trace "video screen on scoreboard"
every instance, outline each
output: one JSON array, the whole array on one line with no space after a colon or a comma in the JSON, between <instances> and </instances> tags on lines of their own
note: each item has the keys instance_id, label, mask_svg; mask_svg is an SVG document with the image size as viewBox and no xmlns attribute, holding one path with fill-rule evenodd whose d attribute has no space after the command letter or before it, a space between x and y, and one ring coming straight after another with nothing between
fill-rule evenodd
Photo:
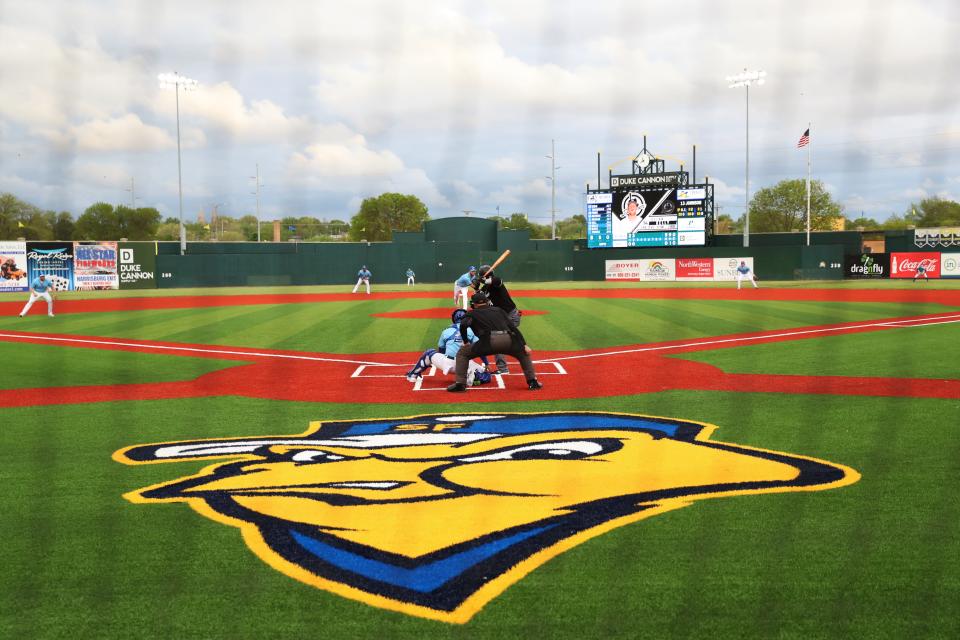
<instances>
[{"instance_id":1,"label":"video screen on scoreboard","mask_svg":"<svg viewBox=\"0 0 960 640\"><path fill-rule=\"evenodd\" d=\"M699 194L703 190L657 185L636 186L604 192L596 192L587 194L587 235L589 248L622 247L701 246L706 243L704 203L705 194Z\"/></svg>"}]
</instances>

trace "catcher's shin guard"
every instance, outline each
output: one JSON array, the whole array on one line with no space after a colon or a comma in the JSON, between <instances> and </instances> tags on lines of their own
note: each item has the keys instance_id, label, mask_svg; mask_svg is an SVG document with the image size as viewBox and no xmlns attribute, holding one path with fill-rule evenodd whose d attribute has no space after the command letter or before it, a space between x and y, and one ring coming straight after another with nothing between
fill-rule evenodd
<instances>
[{"instance_id":1,"label":"catcher's shin guard","mask_svg":"<svg viewBox=\"0 0 960 640\"><path fill-rule=\"evenodd\" d=\"M431 357L437 352L436 349L427 349L421 356L411 369L411 370L406 373L407 377L417 377L421 376L423 371L431 366Z\"/></svg>"}]
</instances>

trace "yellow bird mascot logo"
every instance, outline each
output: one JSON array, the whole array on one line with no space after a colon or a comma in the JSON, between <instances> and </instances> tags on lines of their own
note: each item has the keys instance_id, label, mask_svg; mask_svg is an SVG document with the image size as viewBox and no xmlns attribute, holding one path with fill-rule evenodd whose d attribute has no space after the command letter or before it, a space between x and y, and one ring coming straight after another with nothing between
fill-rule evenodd
<instances>
[{"instance_id":1,"label":"yellow bird mascot logo","mask_svg":"<svg viewBox=\"0 0 960 640\"><path fill-rule=\"evenodd\" d=\"M509 586L556 555L606 531L707 498L758 493L820 490L854 483L860 476L850 468L816 459L707 440L714 427L686 421L610 413L567 412L530 414L425 415L408 418L313 423L306 435L176 442L128 447L113 454L116 461L131 464L227 459L195 474L128 493L125 497L135 503L185 502L202 515L240 529L249 548L272 567L302 582L372 605L437 620L463 623Z\"/></svg>"}]
</instances>

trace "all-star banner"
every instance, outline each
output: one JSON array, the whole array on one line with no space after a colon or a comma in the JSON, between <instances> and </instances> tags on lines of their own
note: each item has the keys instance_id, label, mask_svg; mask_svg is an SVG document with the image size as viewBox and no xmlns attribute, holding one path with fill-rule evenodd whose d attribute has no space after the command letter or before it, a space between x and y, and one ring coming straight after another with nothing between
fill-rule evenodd
<instances>
[{"instance_id":1,"label":"all-star banner","mask_svg":"<svg viewBox=\"0 0 960 640\"><path fill-rule=\"evenodd\" d=\"M77 290L102 290L119 289L117 266L117 242L76 242L74 246L74 285Z\"/></svg>"}]
</instances>

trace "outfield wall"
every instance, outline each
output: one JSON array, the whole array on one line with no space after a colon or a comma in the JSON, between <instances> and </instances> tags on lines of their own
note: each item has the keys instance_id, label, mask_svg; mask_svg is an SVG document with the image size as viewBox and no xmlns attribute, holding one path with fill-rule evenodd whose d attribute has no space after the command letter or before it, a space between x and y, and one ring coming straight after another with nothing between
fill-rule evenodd
<instances>
[{"instance_id":1,"label":"outfield wall","mask_svg":"<svg viewBox=\"0 0 960 640\"><path fill-rule=\"evenodd\" d=\"M353 284L362 264L373 272L373 283L404 284L408 267L416 272L418 282L452 282L470 267L493 262L507 248L513 255L497 270L508 281L604 281L608 261L632 261L682 260L720 265L743 258L752 259L755 271L762 280L835 279L846 277L912 277L911 263L926 264L930 277L939 277L939 263L921 262L940 256L939 250L915 245L913 231L884 232L888 254L862 254L863 236L860 232L818 232L811 234L811 246L806 246L804 233L751 234L749 248L743 248L741 235L717 236L715 247L692 247L587 249L585 240L531 240L527 231L497 229L494 222L476 218L454 218L427 222L423 231L398 233L395 242L310 243L188 242L186 255L180 255L179 242L119 242L119 288ZM954 249L945 246L943 260L955 267L960 246ZM25 256L18 243L6 243L12 255ZM887 265L881 274L867 275L868 265L875 270L878 263ZM944 277L955 277L958 270L944 265ZM18 281L16 289L24 290L27 283ZM663 274L651 273L652 280Z\"/></svg>"}]
</instances>

